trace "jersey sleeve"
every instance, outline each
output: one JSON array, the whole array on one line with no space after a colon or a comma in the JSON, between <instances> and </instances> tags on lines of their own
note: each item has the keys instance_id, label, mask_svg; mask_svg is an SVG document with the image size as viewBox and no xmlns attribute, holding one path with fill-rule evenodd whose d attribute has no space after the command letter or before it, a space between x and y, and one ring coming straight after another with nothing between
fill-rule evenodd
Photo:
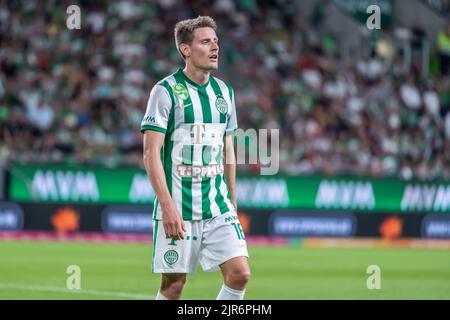
<instances>
[{"instance_id":1,"label":"jersey sleeve","mask_svg":"<svg viewBox=\"0 0 450 320\"><path fill-rule=\"evenodd\" d=\"M234 91L233 91L230 86L229 89L231 92L231 111L230 116L228 120L227 125L225 132L225 136L228 135L232 134L237 130L238 126L237 122L236 109L234 94Z\"/></svg>"},{"instance_id":2,"label":"jersey sleeve","mask_svg":"<svg viewBox=\"0 0 450 320\"><path fill-rule=\"evenodd\" d=\"M147 105L146 112L143 119L141 123L140 131L143 133L147 130L151 130L166 133L170 111L172 107L172 102L167 89L157 83L151 90L149 99Z\"/></svg>"}]
</instances>

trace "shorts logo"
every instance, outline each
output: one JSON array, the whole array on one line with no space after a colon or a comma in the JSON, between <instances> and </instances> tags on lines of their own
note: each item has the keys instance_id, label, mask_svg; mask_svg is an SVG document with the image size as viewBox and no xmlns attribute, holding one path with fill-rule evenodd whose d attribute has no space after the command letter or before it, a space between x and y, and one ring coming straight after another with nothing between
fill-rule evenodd
<instances>
[{"instance_id":1,"label":"shorts logo","mask_svg":"<svg viewBox=\"0 0 450 320\"><path fill-rule=\"evenodd\" d=\"M225 114L228 112L228 107L227 103L224 98L220 97L218 97L215 102L216 108L220 113Z\"/></svg>"},{"instance_id":2,"label":"shorts logo","mask_svg":"<svg viewBox=\"0 0 450 320\"><path fill-rule=\"evenodd\" d=\"M179 257L178 253L174 250L168 250L164 255L164 259L167 264L172 265L177 262Z\"/></svg>"},{"instance_id":3,"label":"shorts logo","mask_svg":"<svg viewBox=\"0 0 450 320\"><path fill-rule=\"evenodd\" d=\"M175 96L182 100L185 100L189 98L189 94L187 89L183 84L179 83L178 83L172 86L172 88L175 95Z\"/></svg>"},{"instance_id":4,"label":"shorts logo","mask_svg":"<svg viewBox=\"0 0 450 320\"><path fill-rule=\"evenodd\" d=\"M229 216L225 218L225 223L232 221L237 221L235 220L239 221L238 216L236 215L232 215L234 216Z\"/></svg>"}]
</instances>

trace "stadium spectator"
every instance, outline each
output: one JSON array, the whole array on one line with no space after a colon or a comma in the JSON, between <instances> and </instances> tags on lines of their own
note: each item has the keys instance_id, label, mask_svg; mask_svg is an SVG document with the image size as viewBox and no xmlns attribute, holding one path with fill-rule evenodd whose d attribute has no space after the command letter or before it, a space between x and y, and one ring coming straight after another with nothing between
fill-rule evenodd
<instances>
[{"instance_id":1,"label":"stadium spectator","mask_svg":"<svg viewBox=\"0 0 450 320\"><path fill-rule=\"evenodd\" d=\"M449 22L446 27L438 32L438 39L437 39L439 59L440 59L441 69L443 74L449 76L450 74L450 22Z\"/></svg>"}]
</instances>

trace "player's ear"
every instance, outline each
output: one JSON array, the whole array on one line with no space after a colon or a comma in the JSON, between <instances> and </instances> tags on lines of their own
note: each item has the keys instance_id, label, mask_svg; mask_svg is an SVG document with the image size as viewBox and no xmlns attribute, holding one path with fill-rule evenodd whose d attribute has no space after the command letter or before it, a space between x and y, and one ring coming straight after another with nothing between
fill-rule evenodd
<instances>
[{"instance_id":1,"label":"player's ear","mask_svg":"<svg viewBox=\"0 0 450 320\"><path fill-rule=\"evenodd\" d=\"M191 52L190 47L189 45L185 43L181 43L179 46L179 48L181 52L184 56L186 58L190 57Z\"/></svg>"}]
</instances>

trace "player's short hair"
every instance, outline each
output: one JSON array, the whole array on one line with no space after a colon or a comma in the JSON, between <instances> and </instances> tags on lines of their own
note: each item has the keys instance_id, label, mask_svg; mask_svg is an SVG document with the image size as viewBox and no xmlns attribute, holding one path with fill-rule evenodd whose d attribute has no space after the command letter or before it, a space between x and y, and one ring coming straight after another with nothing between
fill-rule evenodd
<instances>
[{"instance_id":1,"label":"player's short hair","mask_svg":"<svg viewBox=\"0 0 450 320\"><path fill-rule=\"evenodd\" d=\"M176 46L183 59L185 58L181 51L179 47L181 43L191 44L193 39L194 34L194 30L200 28L205 27L209 27L217 31L217 25L215 21L211 17L207 16L199 16L194 19L188 19L180 21L176 24L174 30Z\"/></svg>"}]
</instances>

